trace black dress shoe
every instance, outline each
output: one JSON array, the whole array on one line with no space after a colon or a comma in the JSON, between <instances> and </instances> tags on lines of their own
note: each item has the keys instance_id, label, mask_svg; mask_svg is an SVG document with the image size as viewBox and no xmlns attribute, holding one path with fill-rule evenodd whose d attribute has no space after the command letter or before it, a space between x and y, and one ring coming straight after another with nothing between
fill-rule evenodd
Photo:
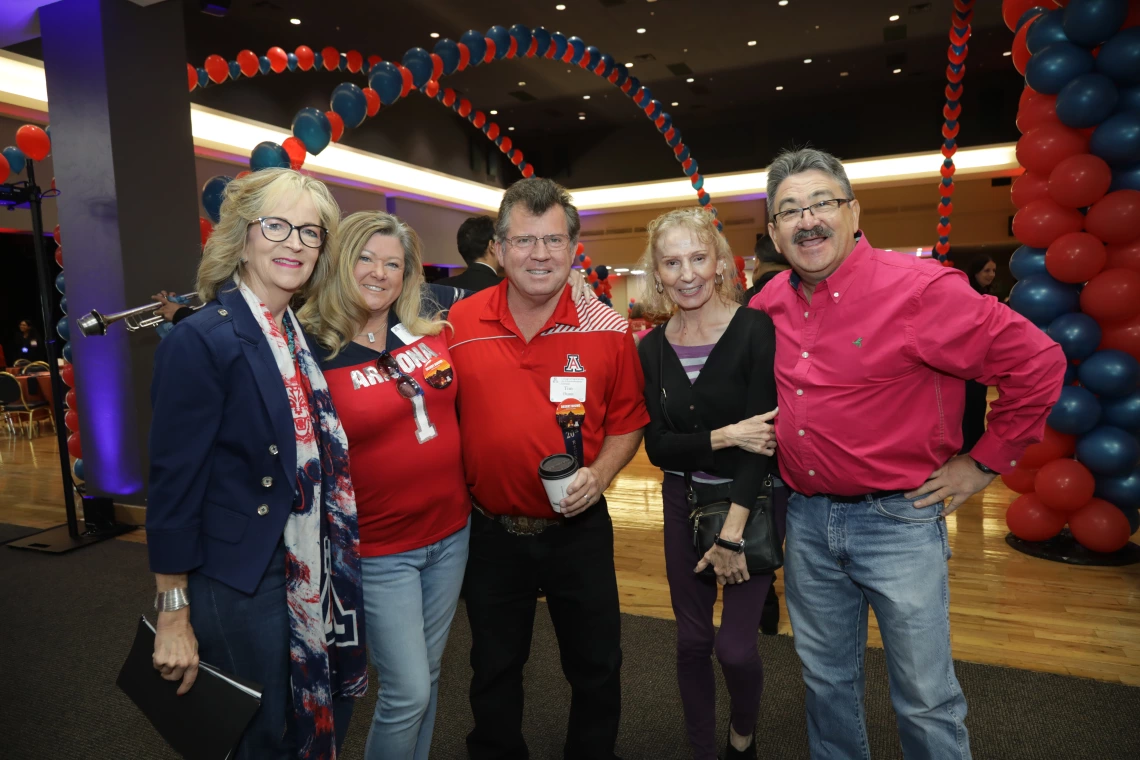
<instances>
[{"instance_id":1,"label":"black dress shoe","mask_svg":"<svg viewBox=\"0 0 1140 760\"><path fill-rule=\"evenodd\" d=\"M729 732L729 737L726 741L726 747L723 756L724 760L756 760L756 742L754 737L748 747L743 751L735 749L731 742L731 736L732 730L730 725Z\"/></svg>"},{"instance_id":2,"label":"black dress shoe","mask_svg":"<svg viewBox=\"0 0 1140 760\"><path fill-rule=\"evenodd\" d=\"M780 610L778 598L773 586L770 586L767 597L764 603L760 620L760 631L765 635L777 635L779 627Z\"/></svg>"}]
</instances>

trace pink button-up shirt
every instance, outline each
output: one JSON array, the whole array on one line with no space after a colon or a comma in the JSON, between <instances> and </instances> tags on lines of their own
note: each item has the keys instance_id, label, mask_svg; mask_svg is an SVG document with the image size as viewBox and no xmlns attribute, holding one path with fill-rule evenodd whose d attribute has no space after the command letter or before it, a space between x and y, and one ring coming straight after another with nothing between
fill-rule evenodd
<instances>
[{"instance_id":1,"label":"pink button-up shirt","mask_svg":"<svg viewBox=\"0 0 1140 760\"><path fill-rule=\"evenodd\" d=\"M992 297L977 294L962 272L918 257L874 249L862 234L853 251L835 272L815 288L810 304L794 271L777 275L749 304L773 318L777 340L775 370L780 410L776 424L781 474L790 487L803 494L855 495L880 490L912 490L960 450L966 378L999 388L999 399L993 403L987 430L970 455L999 473L1012 470L1027 446L1041 440L1048 412L1060 395L1066 361L1059 346L1034 325Z\"/></svg>"}]
</instances>

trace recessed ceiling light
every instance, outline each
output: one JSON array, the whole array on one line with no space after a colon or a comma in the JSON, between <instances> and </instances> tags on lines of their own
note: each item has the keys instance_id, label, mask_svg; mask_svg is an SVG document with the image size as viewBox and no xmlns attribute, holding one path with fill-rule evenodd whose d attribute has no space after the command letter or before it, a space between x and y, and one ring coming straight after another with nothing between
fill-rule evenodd
<instances>
[{"instance_id":1,"label":"recessed ceiling light","mask_svg":"<svg viewBox=\"0 0 1140 760\"><path fill-rule=\"evenodd\" d=\"M785 88L782 86L776 86L775 90L776 89L777 91L781 91Z\"/></svg>"},{"instance_id":2,"label":"recessed ceiling light","mask_svg":"<svg viewBox=\"0 0 1140 760\"><path fill-rule=\"evenodd\" d=\"M1003 57L1007 57L1011 55L1011 51L1006 51L1002 53Z\"/></svg>"},{"instance_id":3,"label":"recessed ceiling light","mask_svg":"<svg viewBox=\"0 0 1140 760\"><path fill-rule=\"evenodd\" d=\"M497 115L499 111L495 110L490 110L489 113L491 115Z\"/></svg>"},{"instance_id":4,"label":"recessed ceiling light","mask_svg":"<svg viewBox=\"0 0 1140 760\"><path fill-rule=\"evenodd\" d=\"M635 31L639 34L645 34L647 30L644 28L639 28Z\"/></svg>"},{"instance_id":5,"label":"recessed ceiling light","mask_svg":"<svg viewBox=\"0 0 1140 760\"><path fill-rule=\"evenodd\" d=\"M435 39L440 37L440 34L436 32L433 32L428 35L432 38Z\"/></svg>"},{"instance_id":6,"label":"recessed ceiling light","mask_svg":"<svg viewBox=\"0 0 1140 760\"><path fill-rule=\"evenodd\" d=\"M898 14L894 14L889 17L889 21L893 22L897 21L901 18Z\"/></svg>"},{"instance_id":7,"label":"recessed ceiling light","mask_svg":"<svg viewBox=\"0 0 1140 760\"><path fill-rule=\"evenodd\" d=\"M779 0L778 5L782 7L788 5L788 0Z\"/></svg>"},{"instance_id":8,"label":"recessed ceiling light","mask_svg":"<svg viewBox=\"0 0 1140 760\"><path fill-rule=\"evenodd\" d=\"M623 65L627 68L632 68L634 64L632 62L628 62Z\"/></svg>"},{"instance_id":9,"label":"recessed ceiling light","mask_svg":"<svg viewBox=\"0 0 1140 760\"><path fill-rule=\"evenodd\" d=\"M302 21L298 18L291 18L289 22L293 25L300 25Z\"/></svg>"},{"instance_id":10,"label":"recessed ceiling light","mask_svg":"<svg viewBox=\"0 0 1140 760\"><path fill-rule=\"evenodd\" d=\"M508 126L508 131L515 131L515 127L514 126L510 126L509 128Z\"/></svg>"},{"instance_id":11,"label":"recessed ceiling light","mask_svg":"<svg viewBox=\"0 0 1140 760\"><path fill-rule=\"evenodd\" d=\"M691 77L686 79L686 82L691 83L692 83L696 80L695 79Z\"/></svg>"},{"instance_id":12,"label":"recessed ceiling light","mask_svg":"<svg viewBox=\"0 0 1140 760\"><path fill-rule=\"evenodd\" d=\"M626 268L616 268L614 271L618 273L626 273L630 272L630 269Z\"/></svg>"},{"instance_id":13,"label":"recessed ceiling light","mask_svg":"<svg viewBox=\"0 0 1140 760\"><path fill-rule=\"evenodd\" d=\"M646 271L638 269L633 269L635 270L631 270L630 274L633 275L644 275Z\"/></svg>"},{"instance_id":14,"label":"recessed ceiling light","mask_svg":"<svg viewBox=\"0 0 1140 760\"><path fill-rule=\"evenodd\" d=\"M520 81L517 85L521 87L526 86L526 82L524 81Z\"/></svg>"},{"instance_id":15,"label":"recessed ceiling light","mask_svg":"<svg viewBox=\"0 0 1140 760\"><path fill-rule=\"evenodd\" d=\"M583 98L584 100L588 100L592 97L589 95L584 95Z\"/></svg>"},{"instance_id":16,"label":"recessed ceiling light","mask_svg":"<svg viewBox=\"0 0 1140 760\"><path fill-rule=\"evenodd\" d=\"M578 116L584 116L587 114L584 112L578 112Z\"/></svg>"},{"instance_id":17,"label":"recessed ceiling light","mask_svg":"<svg viewBox=\"0 0 1140 760\"><path fill-rule=\"evenodd\" d=\"M812 59L810 58L805 58L803 62L805 63L803 64L808 64L812 63Z\"/></svg>"},{"instance_id":18,"label":"recessed ceiling light","mask_svg":"<svg viewBox=\"0 0 1140 760\"><path fill-rule=\"evenodd\" d=\"M893 70L894 75L895 74L898 74L902 72L902 70L901 68L897 68Z\"/></svg>"},{"instance_id":19,"label":"recessed ceiling light","mask_svg":"<svg viewBox=\"0 0 1140 760\"><path fill-rule=\"evenodd\" d=\"M847 77L849 74L849 72L843 71L844 72L840 72L840 76L843 77Z\"/></svg>"},{"instance_id":20,"label":"recessed ceiling light","mask_svg":"<svg viewBox=\"0 0 1140 760\"><path fill-rule=\"evenodd\" d=\"M587 118L584 116L578 116L579 120L584 120Z\"/></svg>"},{"instance_id":21,"label":"recessed ceiling light","mask_svg":"<svg viewBox=\"0 0 1140 760\"><path fill-rule=\"evenodd\" d=\"M757 45L757 41L753 40L749 41L747 43L748 46L755 46Z\"/></svg>"},{"instance_id":22,"label":"recessed ceiling light","mask_svg":"<svg viewBox=\"0 0 1140 760\"><path fill-rule=\"evenodd\" d=\"M672 107L676 107L679 106L679 102L674 101L671 104Z\"/></svg>"},{"instance_id":23,"label":"recessed ceiling light","mask_svg":"<svg viewBox=\"0 0 1140 760\"><path fill-rule=\"evenodd\" d=\"M556 10L561 11L565 10L566 8L567 7L563 4L559 4L555 6Z\"/></svg>"}]
</instances>

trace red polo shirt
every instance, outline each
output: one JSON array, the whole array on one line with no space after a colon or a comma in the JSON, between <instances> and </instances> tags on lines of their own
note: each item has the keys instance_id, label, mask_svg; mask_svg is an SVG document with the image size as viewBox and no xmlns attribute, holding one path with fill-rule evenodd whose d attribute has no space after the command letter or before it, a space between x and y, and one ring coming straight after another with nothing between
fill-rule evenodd
<instances>
[{"instance_id":1,"label":"red polo shirt","mask_svg":"<svg viewBox=\"0 0 1140 760\"><path fill-rule=\"evenodd\" d=\"M551 318L529 342L524 341L507 304L508 280L498 286L478 293L454 305L448 317L455 330L449 333L449 349L461 377L458 396L462 450L468 488L479 504L490 513L555 517L537 473L540 461L548 455L567 452L563 434L555 415L566 389L584 393L585 415L581 425L584 460L586 467L595 460L605 437L633 433L649 422L644 402L644 380L638 356L625 319L598 300L576 305L567 285Z\"/></svg>"}]
</instances>

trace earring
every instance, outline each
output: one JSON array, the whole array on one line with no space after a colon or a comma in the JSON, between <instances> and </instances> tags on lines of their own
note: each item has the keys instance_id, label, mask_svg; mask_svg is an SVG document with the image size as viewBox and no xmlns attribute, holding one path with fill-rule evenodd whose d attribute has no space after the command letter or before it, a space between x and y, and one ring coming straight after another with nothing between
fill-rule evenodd
<instances>
[{"instance_id":1,"label":"earring","mask_svg":"<svg viewBox=\"0 0 1140 760\"><path fill-rule=\"evenodd\" d=\"M659 280L655 280L656 284L656 292L660 294L664 293L664 288Z\"/></svg>"},{"instance_id":2,"label":"earring","mask_svg":"<svg viewBox=\"0 0 1140 760\"><path fill-rule=\"evenodd\" d=\"M240 261L241 264L246 264L248 263L248 259L244 258L243 257Z\"/></svg>"},{"instance_id":3,"label":"earring","mask_svg":"<svg viewBox=\"0 0 1140 760\"><path fill-rule=\"evenodd\" d=\"M723 282L723 275L718 272L714 278L714 285L720 286Z\"/></svg>"}]
</instances>

